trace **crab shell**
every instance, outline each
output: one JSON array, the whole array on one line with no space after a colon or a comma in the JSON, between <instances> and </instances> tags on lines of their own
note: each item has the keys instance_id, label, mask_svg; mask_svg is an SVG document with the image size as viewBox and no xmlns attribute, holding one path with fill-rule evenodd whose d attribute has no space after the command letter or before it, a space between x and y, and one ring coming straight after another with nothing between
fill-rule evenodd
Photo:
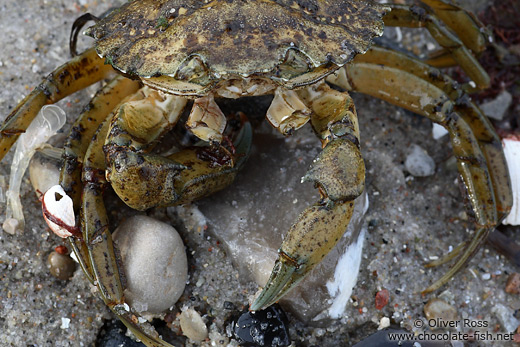
<instances>
[{"instance_id":1,"label":"crab shell","mask_svg":"<svg viewBox=\"0 0 520 347\"><path fill-rule=\"evenodd\" d=\"M254 0L236 1L214 0L141 0L127 3L87 30L87 34L95 38L97 53L116 69L132 77L139 78L152 87L178 95L204 96L223 80L247 78L262 78L271 80L287 89L291 89L316 82L351 60L356 54L366 52L375 36L380 36L383 31L382 17L388 8L370 1L360 0Z\"/></svg>"}]
</instances>

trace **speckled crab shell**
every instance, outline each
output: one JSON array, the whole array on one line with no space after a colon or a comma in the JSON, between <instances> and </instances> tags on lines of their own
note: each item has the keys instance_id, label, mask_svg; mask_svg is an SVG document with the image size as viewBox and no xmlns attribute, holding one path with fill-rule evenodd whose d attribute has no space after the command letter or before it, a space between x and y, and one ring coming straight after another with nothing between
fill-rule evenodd
<instances>
[{"instance_id":1,"label":"speckled crab shell","mask_svg":"<svg viewBox=\"0 0 520 347\"><path fill-rule=\"evenodd\" d=\"M317 81L351 60L356 54L365 52L369 48L373 38L382 34L383 30L382 16L388 9L382 5L365 0L204 0L136 0L125 4L89 29L86 33L96 38L96 51L119 71L142 78L146 83L175 94L188 95L204 95L220 81L232 78L257 76L270 79L290 89Z\"/></svg>"}]
</instances>

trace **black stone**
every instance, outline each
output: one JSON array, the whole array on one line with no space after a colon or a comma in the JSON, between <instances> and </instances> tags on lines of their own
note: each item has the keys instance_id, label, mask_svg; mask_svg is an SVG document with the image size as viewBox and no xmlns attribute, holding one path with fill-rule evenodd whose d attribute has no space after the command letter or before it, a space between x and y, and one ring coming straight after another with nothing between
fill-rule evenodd
<instances>
[{"instance_id":1,"label":"black stone","mask_svg":"<svg viewBox=\"0 0 520 347\"><path fill-rule=\"evenodd\" d=\"M231 322L231 329L236 339L240 342L242 346L290 346L290 341L288 327L288 321L287 317L280 307L281 306L275 304L263 310L254 312L246 311L239 317Z\"/></svg>"}]
</instances>

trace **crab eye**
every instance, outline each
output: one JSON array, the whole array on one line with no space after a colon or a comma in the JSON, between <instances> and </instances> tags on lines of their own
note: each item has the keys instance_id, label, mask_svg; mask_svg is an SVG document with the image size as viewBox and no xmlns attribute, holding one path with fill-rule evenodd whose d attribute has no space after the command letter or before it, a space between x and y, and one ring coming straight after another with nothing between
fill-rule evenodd
<instances>
[{"instance_id":1,"label":"crab eye","mask_svg":"<svg viewBox=\"0 0 520 347\"><path fill-rule=\"evenodd\" d=\"M194 55L189 57L183 62L179 66L176 73L175 72L174 78L178 80L192 83L202 85L207 85L210 81L210 77L209 70L205 64L199 56Z\"/></svg>"},{"instance_id":2,"label":"crab eye","mask_svg":"<svg viewBox=\"0 0 520 347\"><path fill-rule=\"evenodd\" d=\"M290 79L301 75L311 70L310 60L305 54L300 51L296 49L292 48L287 50L286 52L284 61L278 66L278 74L280 78L285 79Z\"/></svg>"}]
</instances>

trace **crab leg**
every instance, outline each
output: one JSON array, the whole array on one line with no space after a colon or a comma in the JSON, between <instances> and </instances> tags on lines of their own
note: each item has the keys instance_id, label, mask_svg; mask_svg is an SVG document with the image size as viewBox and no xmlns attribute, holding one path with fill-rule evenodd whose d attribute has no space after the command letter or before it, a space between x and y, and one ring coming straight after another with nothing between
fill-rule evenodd
<instances>
[{"instance_id":1,"label":"crab leg","mask_svg":"<svg viewBox=\"0 0 520 347\"><path fill-rule=\"evenodd\" d=\"M445 4L443 5L455 7L454 9L446 10L441 10L438 4L443 4L443 2L438 1L423 1L437 4L435 15L427 13L425 10L417 6L398 5L396 4L389 5L392 9L389 13L384 16L384 22L386 26L412 27L412 28L425 27L433 37L450 55L462 68L479 89L484 89L489 86L490 80L488 75L468 48L466 48L465 43L475 52L481 52L484 48L485 42L483 34L480 31L480 27L471 16L461 9L451 5ZM456 33L462 35L461 39L453 32L444 26L436 15L441 16L447 20L452 26ZM466 23L469 29L463 29L461 24L453 21L459 19Z\"/></svg>"},{"instance_id":2,"label":"crab leg","mask_svg":"<svg viewBox=\"0 0 520 347\"><path fill-rule=\"evenodd\" d=\"M299 96L312 112L311 123L322 142L324 148L301 181L313 181L319 189L321 196L320 201L304 210L289 230L279 250L279 256L275 263L271 276L262 291L251 306L250 310L258 310L277 301L304 278L307 273L331 250L344 233L350 220L354 206L354 199L361 194L364 188L365 167L359 148L359 132L357 118L353 102L348 94L333 90L322 82L298 91Z\"/></svg>"},{"instance_id":3,"label":"crab leg","mask_svg":"<svg viewBox=\"0 0 520 347\"><path fill-rule=\"evenodd\" d=\"M163 341L151 327L147 327L146 334L139 320L138 315L132 312L124 300L123 288L114 250L111 234L108 228L108 219L104 205L102 193L106 186L104 171L105 167L105 160L102 149L103 144L110 125L110 119L109 118L100 126L87 150L83 166L82 178L84 183L82 198L81 225L84 240L88 250L90 266L95 277L97 287L104 302L133 333L144 343L148 346L171 347L171 345Z\"/></svg>"},{"instance_id":4,"label":"crab leg","mask_svg":"<svg viewBox=\"0 0 520 347\"><path fill-rule=\"evenodd\" d=\"M109 65L104 65L104 61L98 57L94 49L90 49L63 65L47 76L41 84L37 87L26 97L22 100L6 119L0 129L0 160L4 157L20 134L23 133L44 105L54 103L69 95L94 83L103 79L114 69Z\"/></svg>"},{"instance_id":5,"label":"crab leg","mask_svg":"<svg viewBox=\"0 0 520 347\"><path fill-rule=\"evenodd\" d=\"M405 54L380 47L374 45L366 54L357 56L354 62L359 63L379 64L383 60L386 66L403 70L430 83L447 94L454 103L454 108L471 128L487 161L495 196L499 222L510 212L512 202L511 185L507 165L502 148L501 140L488 119L476 105L470 100L469 96L458 88L457 83L448 76L443 74L438 70L416 59L411 58Z\"/></svg>"},{"instance_id":6,"label":"crab leg","mask_svg":"<svg viewBox=\"0 0 520 347\"><path fill-rule=\"evenodd\" d=\"M72 127L64 145L64 152L63 157L64 161L61 171L60 184L64 190L73 200L75 207L78 207L81 195L81 174L82 162L90 142L85 140L92 138L99 126L124 98L138 91L140 87L140 83L121 76L118 76L108 83L94 96Z\"/></svg>"},{"instance_id":7,"label":"crab leg","mask_svg":"<svg viewBox=\"0 0 520 347\"><path fill-rule=\"evenodd\" d=\"M150 327L144 329L137 316L125 303L122 285L107 217L102 194L107 184L105 177L105 155L103 150L106 138L109 145L109 150L124 150L124 147L116 148L114 143L123 144L128 147L138 144L142 136L148 139L155 140L171 125L163 116L174 122L184 107L186 100L168 95L169 100L165 100L156 92L145 88L126 98L117 110L115 117L108 117L98 129L86 152L83 164L82 179L84 186L82 194L81 223L84 241L88 248L90 267L95 277L97 286L103 300L133 333L148 346L171 346L159 338L158 334ZM183 182L186 187L201 187L207 177L196 169L206 166L198 163L204 161L197 157L198 150L186 149L172 156L176 159L187 159L179 163L172 161L173 165L191 173L182 175L180 179L189 178ZM240 163L247 157L251 143L251 128L247 122L239 134L234 145L239 155L244 156ZM134 150L134 152L126 151L126 155L133 154L144 157L144 161L155 163L156 158L150 155L141 153ZM222 170L213 168L208 163L206 171L213 170L218 180L223 180ZM141 128L132 127L133 121L140 121ZM123 129L117 127L123 123L128 126ZM199 197L196 190L190 197ZM143 143L140 148L151 146ZM169 182L158 182L163 186ZM134 118L145 115L145 118ZM162 118L161 122L153 122ZM115 134L121 130L120 136ZM129 136L131 132L135 137ZM113 136L108 136L111 131ZM188 170L188 162L191 166Z\"/></svg>"},{"instance_id":8,"label":"crab leg","mask_svg":"<svg viewBox=\"0 0 520 347\"><path fill-rule=\"evenodd\" d=\"M419 0L431 8L439 19L456 33L464 44L467 47L477 54L484 50L487 43L486 37L482 31L482 25L478 19L471 13L460 7L442 0Z\"/></svg>"},{"instance_id":9,"label":"crab leg","mask_svg":"<svg viewBox=\"0 0 520 347\"><path fill-rule=\"evenodd\" d=\"M116 107L121 101L126 96L136 92L139 89L140 83L138 82L119 76L110 82L94 96L83 112L73 125L64 146L63 163L61 170L60 184L68 196L72 197L74 209L79 209L82 189L81 180L81 176L82 162L90 142L85 139L91 139L99 126ZM94 282L94 276L89 262L84 261L88 258L88 250L85 243L81 240L76 238L70 237L68 239L72 249L76 254L78 260L83 270L90 282Z\"/></svg>"},{"instance_id":10,"label":"crab leg","mask_svg":"<svg viewBox=\"0 0 520 347\"><path fill-rule=\"evenodd\" d=\"M503 155L493 139L492 131L479 113L470 113L476 108L471 108L450 99L448 94L433 83L419 73L420 62L404 56L405 61L401 64L411 67L389 67L357 60L343 69L336 75L327 79L330 83L338 85L349 90L354 90L377 97L426 117L446 128L450 134L453 150L458 162L458 167L469 197L470 204L476 219L476 232L452 268L441 278L423 292L430 292L439 288L458 272L473 255L484 241L489 233L497 224L499 217L505 215L510 208L510 191L500 186L510 187L507 171L503 171L494 176L490 175L488 165L496 166L500 170L504 170L506 165ZM498 158L487 159L481 148L482 146L489 157L498 153ZM501 209L500 216L497 211L497 204Z\"/></svg>"}]
</instances>

